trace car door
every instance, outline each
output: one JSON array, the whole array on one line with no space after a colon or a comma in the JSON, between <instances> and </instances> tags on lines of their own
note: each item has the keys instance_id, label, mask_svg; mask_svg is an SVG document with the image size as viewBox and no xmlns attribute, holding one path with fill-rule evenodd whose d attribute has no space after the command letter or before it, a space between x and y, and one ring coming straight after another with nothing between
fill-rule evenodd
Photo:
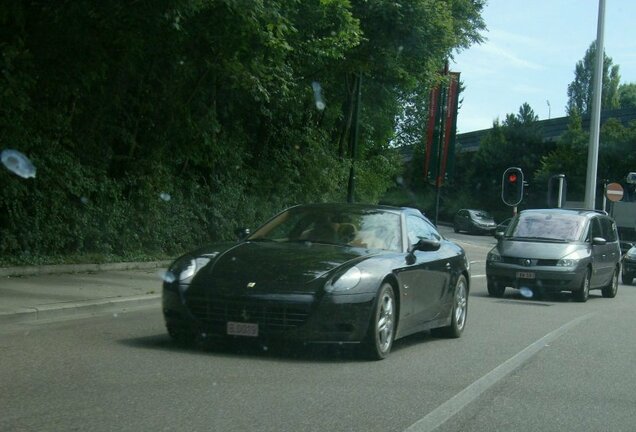
<instances>
[{"instance_id":1,"label":"car door","mask_svg":"<svg viewBox=\"0 0 636 432\"><path fill-rule=\"evenodd\" d=\"M621 256L620 251L620 247L617 233L616 224L612 218L603 216L599 218L603 237L607 242L605 246L603 260L604 258L603 274L602 285L605 286L609 283L619 260Z\"/></svg>"},{"instance_id":2,"label":"car door","mask_svg":"<svg viewBox=\"0 0 636 432\"><path fill-rule=\"evenodd\" d=\"M436 251L414 251L412 260L397 274L406 294L405 311L405 317L410 325L418 326L439 316L443 307L443 300L449 286L451 265L450 260L452 256L448 246L441 236L429 222L415 215L407 215L406 220L406 229L410 248L421 239L438 240L441 244L440 249Z\"/></svg>"},{"instance_id":3,"label":"car door","mask_svg":"<svg viewBox=\"0 0 636 432\"><path fill-rule=\"evenodd\" d=\"M590 234L592 262L592 268L591 287L597 287L603 285L607 279L609 258L608 253L609 249L607 244L602 245L598 244L594 244L593 238L605 238L602 227L600 217L594 217L590 222Z\"/></svg>"}]
</instances>

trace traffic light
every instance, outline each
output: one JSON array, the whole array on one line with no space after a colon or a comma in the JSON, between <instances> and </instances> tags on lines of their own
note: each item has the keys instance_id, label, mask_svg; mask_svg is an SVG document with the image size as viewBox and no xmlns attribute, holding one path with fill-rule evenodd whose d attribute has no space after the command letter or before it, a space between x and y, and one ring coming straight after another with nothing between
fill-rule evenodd
<instances>
[{"instance_id":1,"label":"traffic light","mask_svg":"<svg viewBox=\"0 0 636 432\"><path fill-rule=\"evenodd\" d=\"M502 199L504 203L510 206L517 206L521 201L523 197L524 183L524 179L522 169L515 167L510 167L505 170L502 179Z\"/></svg>"}]
</instances>

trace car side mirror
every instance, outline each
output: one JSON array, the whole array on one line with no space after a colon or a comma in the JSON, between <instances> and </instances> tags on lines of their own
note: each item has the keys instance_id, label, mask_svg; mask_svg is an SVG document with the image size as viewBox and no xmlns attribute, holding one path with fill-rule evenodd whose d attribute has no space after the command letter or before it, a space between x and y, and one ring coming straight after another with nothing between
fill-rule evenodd
<instances>
[{"instance_id":1,"label":"car side mirror","mask_svg":"<svg viewBox=\"0 0 636 432\"><path fill-rule=\"evenodd\" d=\"M411 265L415 263L416 259L414 253L416 251L421 251L425 252L430 251L436 251L440 249L441 245L440 241L438 240L420 238L420 240L416 243L410 247L406 258L407 264Z\"/></svg>"},{"instance_id":2,"label":"car side mirror","mask_svg":"<svg viewBox=\"0 0 636 432\"><path fill-rule=\"evenodd\" d=\"M504 231L496 231L494 235L494 237L498 240L502 239L504 235Z\"/></svg>"},{"instance_id":3,"label":"car side mirror","mask_svg":"<svg viewBox=\"0 0 636 432\"><path fill-rule=\"evenodd\" d=\"M251 234L251 230L249 228L241 227L242 228L237 228L234 232L238 239L240 241L244 240Z\"/></svg>"},{"instance_id":4,"label":"car side mirror","mask_svg":"<svg viewBox=\"0 0 636 432\"><path fill-rule=\"evenodd\" d=\"M440 249L441 245L440 240L430 239L424 239L422 238L410 248L410 252L412 253L417 250L418 251L436 251Z\"/></svg>"},{"instance_id":5,"label":"car side mirror","mask_svg":"<svg viewBox=\"0 0 636 432\"><path fill-rule=\"evenodd\" d=\"M602 246L607 244L607 240L605 238L599 237L594 237L592 240L592 244L598 246Z\"/></svg>"}]
</instances>

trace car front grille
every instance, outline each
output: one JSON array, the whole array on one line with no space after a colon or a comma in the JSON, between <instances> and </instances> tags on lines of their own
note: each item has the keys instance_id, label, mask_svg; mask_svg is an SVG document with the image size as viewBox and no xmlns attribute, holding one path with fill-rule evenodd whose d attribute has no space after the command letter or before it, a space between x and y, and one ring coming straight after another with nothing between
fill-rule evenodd
<instances>
[{"instance_id":1,"label":"car front grille","mask_svg":"<svg viewBox=\"0 0 636 432\"><path fill-rule=\"evenodd\" d=\"M229 321L258 323L260 329L281 330L293 329L304 324L309 315L311 303L289 303L247 299L216 299L196 296L188 298L186 303L192 314L198 319L208 324L222 326Z\"/></svg>"},{"instance_id":2,"label":"car front grille","mask_svg":"<svg viewBox=\"0 0 636 432\"><path fill-rule=\"evenodd\" d=\"M556 266L559 260L551 259L532 259L512 257L502 257L504 263L508 264L512 264L526 267L543 266L549 267L552 266Z\"/></svg>"}]
</instances>

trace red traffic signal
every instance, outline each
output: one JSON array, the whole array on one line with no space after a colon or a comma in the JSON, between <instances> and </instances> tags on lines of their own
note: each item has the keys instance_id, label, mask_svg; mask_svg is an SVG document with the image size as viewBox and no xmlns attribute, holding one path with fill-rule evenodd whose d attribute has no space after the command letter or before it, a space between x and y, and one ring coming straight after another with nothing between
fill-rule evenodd
<instances>
[{"instance_id":1,"label":"red traffic signal","mask_svg":"<svg viewBox=\"0 0 636 432\"><path fill-rule=\"evenodd\" d=\"M523 197L524 182L523 179L523 173L521 169L516 167L511 167L506 169L502 177L502 199L505 204L509 206L517 206L521 201Z\"/></svg>"}]
</instances>

